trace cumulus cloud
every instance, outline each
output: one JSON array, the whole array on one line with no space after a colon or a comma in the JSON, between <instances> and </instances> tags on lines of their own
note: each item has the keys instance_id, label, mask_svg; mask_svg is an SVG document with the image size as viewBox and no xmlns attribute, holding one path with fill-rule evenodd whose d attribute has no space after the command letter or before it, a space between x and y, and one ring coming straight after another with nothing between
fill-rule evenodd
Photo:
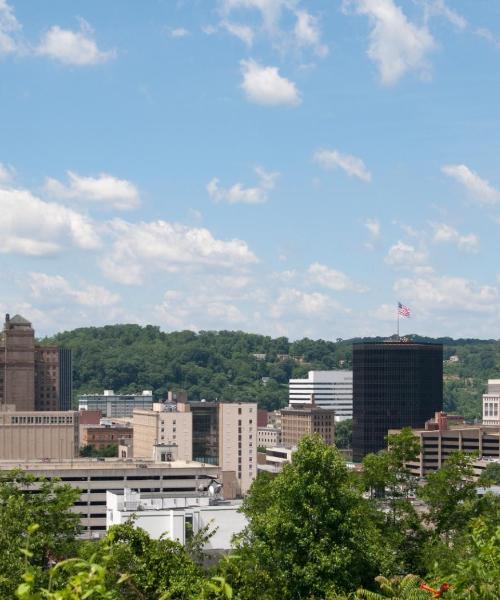
<instances>
[{"instance_id":1,"label":"cumulus cloud","mask_svg":"<svg viewBox=\"0 0 500 600\"><path fill-rule=\"evenodd\" d=\"M237 239L226 241L216 239L208 229L189 227L184 225L165 221L130 223L120 219L114 219L110 225L110 233L114 239L110 253L100 263L105 274L111 279L127 285L141 285L146 271L157 271L174 272L195 267L240 268L257 262L257 258L245 242Z\"/></svg>"},{"instance_id":2,"label":"cumulus cloud","mask_svg":"<svg viewBox=\"0 0 500 600\"><path fill-rule=\"evenodd\" d=\"M308 274L311 281L333 290L338 291L345 291L366 292L368 288L354 282L344 273L330 268L317 262L310 265L308 269Z\"/></svg>"},{"instance_id":3,"label":"cumulus cloud","mask_svg":"<svg viewBox=\"0 0 500 600\"><path fill-rule=\"evenodd\" d=\"M300 104L301 100L299 92L295 84L285 77L281 76L277 67L269 66L264 66L251 59L240 61L243 77L243 81L240 86L244 91L248 100L254 103L271 106L283 105L296 106Z\"/></svg>"},{"instance_id":4,"label":"cumulus cloud","mask_svg":"<svg viewBox=\"0 0 500 600\"><path fill-rule=\"evenodd\" d=\"M93 307L108 306L116 304L120 300L120 296L100 286L85 284L83 289L79 290L72 287L68 281L63 276L57 275L49 275L44 273L32 272L29 276L29 285L32 295L36 298L46 298L57 299L61 301L69 300L81 305Z\"/></svg>"},{"instance_id":5,"label":"cumulus cloud","mask_svg":"<svg viewBox=\"0 0 500 600\"><path fill-rule=\"evenodd\" d=\"M206 186L207 191L212 199L216 202L226 202L230 204L235 204L239 203L248 204L261 204L268 201L268 192L274 189L279 173L275 172L268 172L261 167L256 167L255 171L259 178L259 185L254 187L245 187L242 183L237 183L229 188L224 188L220 187L218 178L213 178Z\"/></svg>"},{"instance_id":6,"label":"cumulus cloud","mask_svg":"<svg viewBox=\"0 0 500 600\"><path fill-rule=\"evenodd\" d=\"M137 208L140 203L138 190L135 185L128 181L123 179L119 179L109 174L103 173L96 177L81 176L71 171L67 172L69 183L66 185L55 179L51 178L47 178L45 187L48 192L56 197L67 198L80 199L102 204L121 210Z\"/></svg>"},{"instance_id":7,"label":"cumulus cloud","mask_svg":"<svg viewBox=\"0 0 500 600\"><path fill-rule=\"evenodd\" d=\"M477 252L479 247L479 239L477 235L472 233L466 234L461 234L454 228L447 224L442 223L438 224L431 224L434 230L433 239L434 242L443 243L454 243L461 249L470 252Z\"/></svg>"},{"instance_id":8,"label":"cumulus cloud","mask_svg":"<svg viewBox=\"0 0 500 600\"><path fill-rule=\"evenodd\" d=\"M370 40L368 52L369 58L377 64L382 83L389 85L396 83L403 75L410 71L415 71L424 76L428 75L430 68L428 63L427 56L435 47L434 39L426 26L420 27L410 22L400 7L392 0L343 0L343 7L346 12L352 9L356 14L365 15L369 18L371 25Z\"/></svg>"},{"instance_id":9,"label":"cumulus cloud","mask_svg":"<svg viewBox=\"0 0 500 600\"><path fill-rule=\"evenodd\" d=\"M413 246L400 241L396 242L389 250L385 260L386 263L397 267L406 267L410 268L424 263L427 259L427 253L422 250L418 250Z\"/></svg>"},{"instance_id":10,"label":"cumulus cloud","mask_svg":"<svg viewBox=\"0 0 500 600\"><path fill-rule=\"evenodd\" d=\"M476 173L463 164L456 164L454 165L446 165L442 167L442 172L448 176L453 178L466 188L476 199L482 202L492 204L500 202L500 191L494 188L487 180L483 179Z\"/></svg>"},{"instance_id":11,"label":"cumulus cloud","mask_svg":"<svg viewBox=\"0 0 500 600\"><path fill-rule=\"evenodd\" d=\"M370 172L365 165L362 159L352 155L343 154L337 150L320 149L316 152L313 157L316 162L325 168L330 169L340 168L350 176L353 176L365 182L370 182L372 177Z\"/></svg>"},{"instance_id":12,"label":"cumulus cloud","mask_svg":"<svg viewBox=\"0 0 500 600\"><path fill-rule=\"evenodd\" d=\"M71 245L87 250L95 249L101 244L94 224L85 216L60 204L42 201L27 190L17 189L0 189L0 205L2 209L2 218L0 222L0 253L15 253L36 256L41 256L56 253L66 246Z\"/></svg>"},{"instance_id":13,"label":"cumulus cloud","mask_svg":"<svg viewBox=\"0 0 500 600\"><path fill-rule=\"evenodd\" d=\"M293 288L289 288L281 291L276 299L273 303L270 310L271 314L274 318L278 318L296 315L310 317L321 317L327 316L334 310L340 309L340 305L334 301L328 296L319 292L305 292L301 290Z\"/></svg>"},{"instance_id":14,"label":"cumulus cloud","mask_svg":"<svg viewBox=\"0 0 500 600\"><path fill-rule=\"evenodd\" d=\"M478 36L484 39L490 43L495 49L500 50L500 38L487 28L477 28L474 33Z\"/></svg>"},{"instance_id":15,"label":"cumulus cloud","mask_svg":"<svg viewBox=\"0 0 500 600\"><path fill-rule=\"evenodd\" d=\"M441 310L448 311L455 309L470 313L493 313L498 312L498 292L494 286L486 285L478 285L474 282L463 277L443 276L431 272L410 278L404 278L395 282L394 289L398 294L407 298L414 308L427 312L435 312Z\"/></svg>"},{"instance_id":16,"label":"cumulus cloud","mask_svg":"<svg viewBox=\"0 0 500 600\"><path fill-rule=\"evenodd\" d=\"M94 38L94 32L88 23L80 18L80 29L76 31L64 29L56 25L52 26L43 36L37 48L37 54L51 58L67 65L82 66L93 65L106 62L116 57L116 50L110 50L104 51L99 48Z\"/></svg>"}]
</instances>

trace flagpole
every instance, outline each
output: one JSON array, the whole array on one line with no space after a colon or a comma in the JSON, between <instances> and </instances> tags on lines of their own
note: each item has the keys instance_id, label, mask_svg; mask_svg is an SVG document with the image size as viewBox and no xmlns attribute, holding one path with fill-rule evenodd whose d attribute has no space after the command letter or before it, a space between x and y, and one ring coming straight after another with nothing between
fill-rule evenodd
<instances>
[{"instance_id":1,"label":"flagpole","mask_svg":"<svg viewBox=\"0 0 500 600\"><path fill-rule=\"evenodd\" d=\"M400 326L400 321L399 316L400 318L399 309L399 303L397 306L397 337L399 341L400 333L400 329L399 324Z\"/></svg>"}]
</instances>

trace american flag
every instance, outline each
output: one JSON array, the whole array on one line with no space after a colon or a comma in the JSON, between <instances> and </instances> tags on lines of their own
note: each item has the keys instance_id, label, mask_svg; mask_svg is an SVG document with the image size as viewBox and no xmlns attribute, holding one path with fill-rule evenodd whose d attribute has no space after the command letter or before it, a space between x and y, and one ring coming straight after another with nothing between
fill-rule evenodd
<instances>
[{"instance_id":1,"label":"american flag","mask_svg":"<svg viewBox=\"0 0 500 600\"><path fill-rule=\"evenodd\" d=\"M401 316L405 318L409 318L411 316L411 312L409 308L399 302L398 303L398 312L399 316Z\"/></svg>"}]
</instances>

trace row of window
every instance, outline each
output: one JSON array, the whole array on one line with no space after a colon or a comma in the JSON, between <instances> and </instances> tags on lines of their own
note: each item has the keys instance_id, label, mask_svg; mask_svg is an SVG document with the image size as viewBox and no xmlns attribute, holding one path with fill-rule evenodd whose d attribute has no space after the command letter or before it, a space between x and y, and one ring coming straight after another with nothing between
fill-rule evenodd
<instances>
[{"instance_id":1,"label":"row of window","mask_svg":"<svg viewBox=\"0 0 500 600\"><path fill-rule=\"evenodd\" d=\"M11 416L11 424L73 424L73 416Z\"/></svg>"}]
</instances>

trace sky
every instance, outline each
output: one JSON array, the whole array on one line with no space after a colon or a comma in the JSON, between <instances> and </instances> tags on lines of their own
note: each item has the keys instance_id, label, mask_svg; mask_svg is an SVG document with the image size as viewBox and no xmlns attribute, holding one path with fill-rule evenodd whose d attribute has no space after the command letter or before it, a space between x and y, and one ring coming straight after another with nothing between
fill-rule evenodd
<instances>
[{"instance_id":1,"label":"sky","mask_svg":"<svg viewBox=\"0 0 500 600\"><path fill-rule=\"evenodd\" d=\"M411 318L401 320L401 332L435 336L500 338L500 2L471 0L89 0L0 0L0 311L29 317L39 336L84 326L120 323L154 324L165 330L240 330L276 336L334 339L395 333L398 301L411 308Z\"/></svg>"}]
</instances>

